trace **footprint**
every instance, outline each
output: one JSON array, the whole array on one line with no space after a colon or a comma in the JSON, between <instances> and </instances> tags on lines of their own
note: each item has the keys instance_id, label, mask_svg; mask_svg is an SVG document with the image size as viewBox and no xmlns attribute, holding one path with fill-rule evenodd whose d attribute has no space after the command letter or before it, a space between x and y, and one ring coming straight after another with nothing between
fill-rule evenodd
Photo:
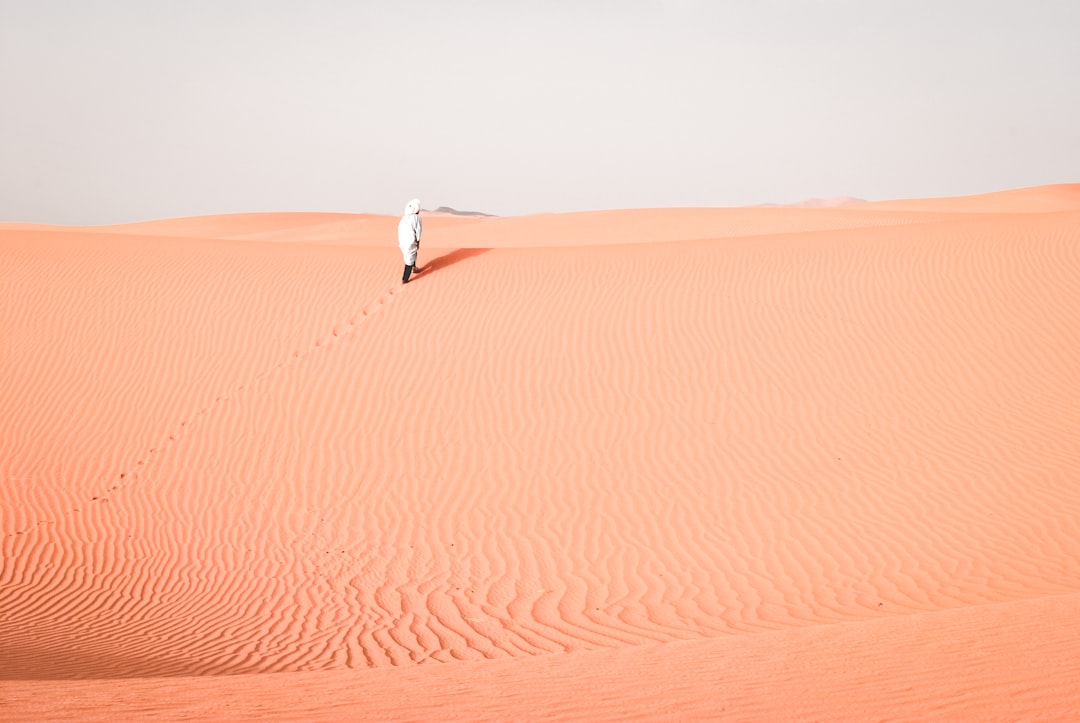
<instances>
[{"instance_id":1,"label":"footprint","mask_svg":"<svg viewBox=\"0 0 1080 723\"><path fill-rule=\"evenodd\" d=\"M275 372L293 366L297 361L311 355L314 349L332 345L334 338L345 336L356 329L350 329L368 318L380 307L388 304L401 289L393 286L385 291L383 295L360 310L358 314L349 317L346 322L335 323L328 335L315 340L313 348L305 350L294 350L289 360L278 364L254 376L254 381L237 387L237 392L241 392ZM231 400L232 394L216 396L214 402L198 411L197 416L205 415L223 403ZM168 436L168 442L176 442L180 436L174 433ZM120 480L128 479L128 472L122 472L119 476ZM149 450L150 456L156 453L162 448L156 447ZM179 428L186 428L189 420L179 422ZM146 464L146 460L138 460L135 466L140 467ZM137 474L132 478L138 480ZM107 497L100 500L107 501ZM122 487L113 487L114 490Z\"/></svg>"}]
</instances>

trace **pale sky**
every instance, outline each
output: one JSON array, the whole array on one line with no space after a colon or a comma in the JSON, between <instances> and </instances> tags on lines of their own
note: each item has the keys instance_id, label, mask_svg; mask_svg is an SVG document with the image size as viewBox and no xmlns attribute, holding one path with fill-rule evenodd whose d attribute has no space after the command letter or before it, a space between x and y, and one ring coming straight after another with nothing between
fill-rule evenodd
<instances>
[{"instance_id":1,"label":"pale sky","mask_svg":"<svg viewBox=\"0 0 1080 723\"><path fill-rule=\"evenodd\" d=\"M429 209L442 205L503 215L630 207L732 206L845 195L874 199L972 194L1049 183L1080 182L1080 3L1076 0L655 0L599 2L260 0L0 0L0 222L95 224L227 212L304 211L399 213L412 196Z\"/></svg>"}]
</instances>

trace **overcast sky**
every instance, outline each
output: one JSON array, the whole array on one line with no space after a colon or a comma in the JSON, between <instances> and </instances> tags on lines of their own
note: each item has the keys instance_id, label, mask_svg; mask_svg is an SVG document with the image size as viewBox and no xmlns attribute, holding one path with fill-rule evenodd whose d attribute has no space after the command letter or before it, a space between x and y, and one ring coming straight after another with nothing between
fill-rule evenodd
<instances>
[{"instance_id":1,"label":"overcast sky","mask_svg":"<svg viewBox=\"0 0 1080 723\"><path fill-rule=\"evenodd\" d=\"M331 0L0 0L0 221L94 224L213 213L260 211L400 212L408 200L505 215L623 207L730 206L847 195L870 199L970 194L1040 184L1080 181L1080 2L1073 0L725 0L390 2Z\"/></svg>"}]
</instances>

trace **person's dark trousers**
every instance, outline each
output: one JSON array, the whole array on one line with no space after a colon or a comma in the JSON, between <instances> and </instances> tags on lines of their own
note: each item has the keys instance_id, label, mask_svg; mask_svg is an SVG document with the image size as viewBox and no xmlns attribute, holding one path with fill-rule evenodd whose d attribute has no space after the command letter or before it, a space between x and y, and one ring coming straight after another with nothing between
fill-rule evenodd
<instances>
[{"instance_id":1,"label":"person's dark trousers","mask_svg":"<svg viewBox=\"0 0 1080 723\"><path fill-rule=\"evenodd\" d=\"M405 265L404 270L402 281L403 283L407 283L413 270L414 266L412 265Z\"/></svg>"}]
</instances>

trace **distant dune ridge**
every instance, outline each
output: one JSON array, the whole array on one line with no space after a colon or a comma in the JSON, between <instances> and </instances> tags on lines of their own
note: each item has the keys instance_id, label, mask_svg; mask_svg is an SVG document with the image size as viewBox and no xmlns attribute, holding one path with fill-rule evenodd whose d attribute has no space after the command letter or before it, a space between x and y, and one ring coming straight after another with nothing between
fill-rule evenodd
<instances>
[{"instance_id":1,"label":"distant dune ridge","mask_svg":"<svg viewBox=\"0 0 1080 723\"><path fill-rule=\"evenodd\" d=\"M820 198L812 198L791 204L780 204L772 203L762 204L761 207L790 207L813 208L831 208L841 206L847 206L860 203L866 203L864 199L846 196L836 196L838 197Z\"/></svg>"},{"instance_id":2,"label":"distant dune ridge","mask_svg":"<svg viewBox=\"0 0 1080 723\"><path fill-rule=\"evenodd\" d=\"M402 287L394 216L307 213L243 214L79 228L0 223L0 521L0 709L7 720L185 717L204 719L592 719L1068 719L1080 716L1080 402L1080 184L1028 188L970 197L721 209L635 209L500 218L441 207L425 219L420 275Z\"/></svg>"},{"instance_id":3,"label":"distant dune ridge","mask_svg":"<svg viewBox=\"0 0 1080 723\"><path fill-rule=\"evenodd\" d=\"M440 206L429 212L432 213L455 216L480 217L490 217L493 215L477 211L467 211L459 210L446 206Z\"/></svg>"}]
</instances>

